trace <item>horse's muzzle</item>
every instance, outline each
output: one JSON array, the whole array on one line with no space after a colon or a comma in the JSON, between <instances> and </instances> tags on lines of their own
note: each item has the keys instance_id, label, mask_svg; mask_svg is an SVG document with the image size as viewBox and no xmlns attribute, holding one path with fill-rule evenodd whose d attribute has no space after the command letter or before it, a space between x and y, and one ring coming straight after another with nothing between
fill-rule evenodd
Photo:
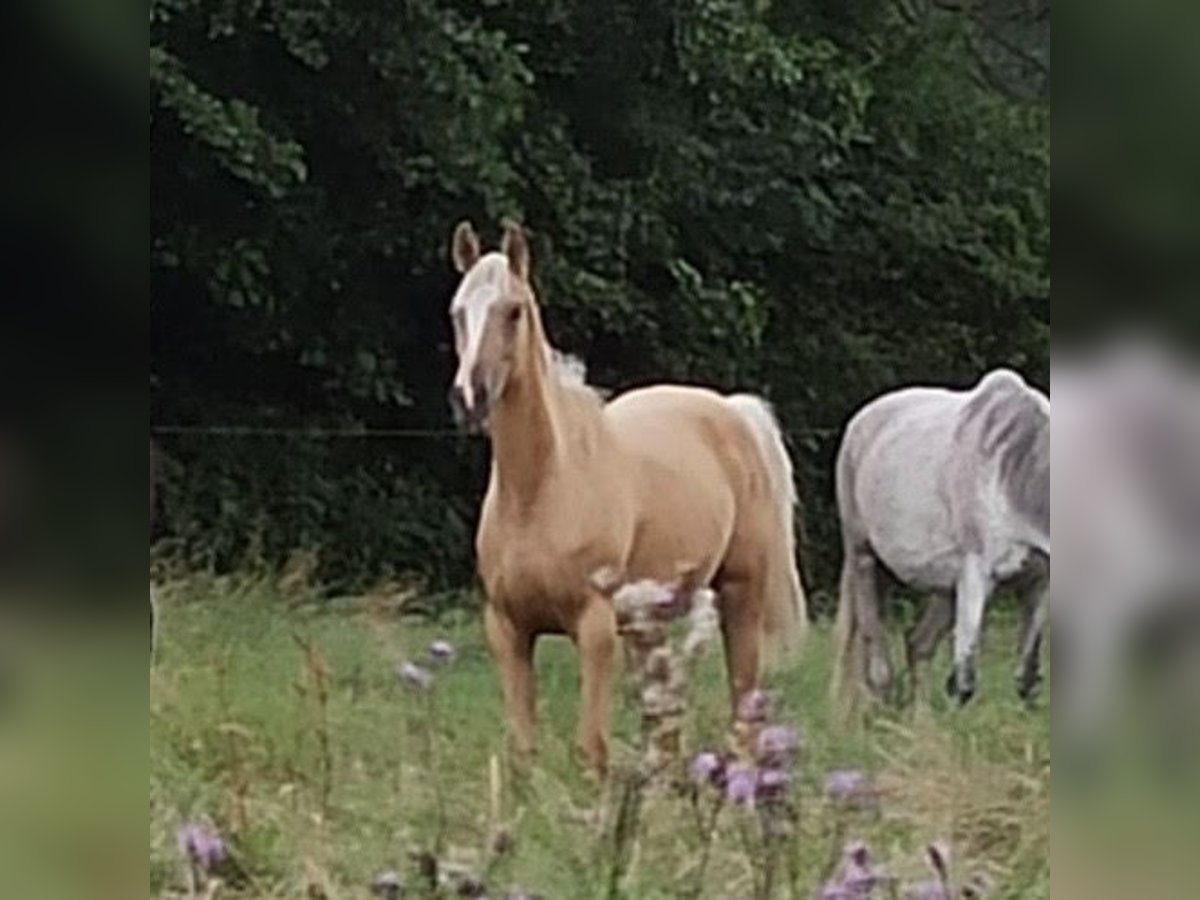
<instances>
[{"instance_id":1,"label":"horse's muzzle","mask_svg":"<svg viewBox=\"0 0 1200 900\"><path fill-rule=\"evenodd\" d=\"M488 398L486 389L479 385L474 392L474 403L468 403L465 392L460 385L454 385L450 388L448 399L456 425L469 433L476 433L485 429L489 410Z\"/></svg>"}]
</instances>

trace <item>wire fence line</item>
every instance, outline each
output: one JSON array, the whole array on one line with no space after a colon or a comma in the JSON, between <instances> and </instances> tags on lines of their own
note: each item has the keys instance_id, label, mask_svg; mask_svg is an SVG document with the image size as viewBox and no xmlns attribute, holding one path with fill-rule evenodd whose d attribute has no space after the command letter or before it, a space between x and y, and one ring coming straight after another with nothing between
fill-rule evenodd
<instances>
[{"instance_id":1,"label":"wire fence line","mask_svg":"<svg viewBox=\"0 0 1200 900\"><path fill-rule=\"evenodd\" d=\"M352 428L251 426L233 425L151 425L149 431L153 436L243 437L299 437L317 440L350 439L412 439L477 438L482 435L468 433L454 428ZM789 438L814 436L819 437L837 435L842 429L830 427L809 427L783 430Z\"/></svg>"}]
</instances>

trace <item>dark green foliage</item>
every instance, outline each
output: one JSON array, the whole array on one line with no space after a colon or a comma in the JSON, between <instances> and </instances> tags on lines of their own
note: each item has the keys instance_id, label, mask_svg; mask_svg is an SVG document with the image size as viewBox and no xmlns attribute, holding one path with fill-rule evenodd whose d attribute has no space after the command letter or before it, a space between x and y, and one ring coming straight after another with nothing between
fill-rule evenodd
<instances>
[{"instance_id":1,"label":"dark green foliage","mask_svg":"<svg viewBox=\"0 0 1200 900\"><path fill-rule=\"evenodd\" d=\"M1008 363L1044 383L1049 331L1048 114L980 76L980 23L926 4L656 0L651 2L380 0L153 0L151 29L152 293L151 401L153 422L311 428L449 428L444 398L453 362L445 309L454 283L445 246L455 221L469 215L488 234L502 215L520 216L532 231L536 278L554 341L589 360L593 381L614 388L675 378L767 394L777 405L796 452L805 502L808 580L829 586L838 555L829 471L841 423L872 394L905 381L969 382L988 366ZM192 557L232 566L251 546L278 560L291 548L320 545L325 580L349 588L404 569L446 584L469 579L472 521L486 474L483 446L441 438L383 440L173 436L160 439L176 464L166 504L169 523Z\"/></svg>"}]
</instances>

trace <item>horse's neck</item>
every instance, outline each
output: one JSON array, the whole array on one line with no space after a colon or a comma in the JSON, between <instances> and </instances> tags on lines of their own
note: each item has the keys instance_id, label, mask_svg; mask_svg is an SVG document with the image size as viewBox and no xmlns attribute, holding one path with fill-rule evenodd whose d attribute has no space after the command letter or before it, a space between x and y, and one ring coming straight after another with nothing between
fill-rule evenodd
<instances>
[{"instance_id":1,"label":"horse's neck","mask_svg":"<svg viewBox=\"0 0 1200 900\"><path fill-rule=\"evenodd\" d=\"M522 361L493 414L491 426L495 480L501 509L525 510L544 497L546 488L552 479L559 481L570 475L578 454L580 431L592 426L578 403L573 402L568 388L558 383L545 345L534 348L538 356Z\"/></svg>"}]
</instances>

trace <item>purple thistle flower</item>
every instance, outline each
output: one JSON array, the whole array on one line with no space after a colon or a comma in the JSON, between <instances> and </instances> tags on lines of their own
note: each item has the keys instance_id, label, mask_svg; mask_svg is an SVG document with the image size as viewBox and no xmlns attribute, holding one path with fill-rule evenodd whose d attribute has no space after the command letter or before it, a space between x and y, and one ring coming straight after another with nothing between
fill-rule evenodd
<instances>
[{"instance_id":1,"label":"purple thistle flower","mask_svg":"<svg viewBox=\"0 0 1200 900\"><path fill-rule=\"evenodd\" d=\"M453 661L456 656L457 651L454 645L448 641L443 639L436 639L429 646L428 651L430 658L435 664L446 664Z\"/></svg>"},{"instance_id":2,"label":"purple thistle flower","mask_svg":"<svg viewBox=\"0 0 1200 900\"><path fill-rule=\"evenodd\" d=\"M868 847L862 842L853 842L846 847L843 865L836 878L827 883L819 894L820 900L869 900L884 878L882 870L872 864Z\"/></svg>"},{"instance_id":3,"label":"purple thistle flower","mask_svg":"<svg viewBox=\"0 0 1200 900\"><path fill-rule=\"evenodd\" d=\"M718 784L723 773L724 763L720 756L714 752L704 751L694 757L689 768L689 772L693 781L699 784Z\"/></svg>"},{"instance_id":4,"label":"purple thistle flower","mask_svg":"<svg viewBox=\"0 0 1200 900\"><path fill-rule=\"evenodd\" d=\"M860 770L834 770L828 774L825 784L826 795L832 800L855 808L866 809L875 806L878 799L877 792L869 776Z\"/></svg>"},{"instance_id":5,"label":"purple thistle flower","mask_svg":"<svg viewBox=\"0 0 1200 900\"><path fill-rule=\"evenodd\" d=\"M869 850L866 844L862 842L855 842L848 846L846 853L846 861L842 876L843 883L853 891L857 891L860 896L869 896L882 880L882 871L872 864Z\"/></svg>"},{"instance_id":6,"label":"purple thistle flower","mask_svg":"<svg viewBox=\"0 0 1200 900\"><path fill-rule=\"evenodd\" d=\"M737 708L737 718L741 721L747 723L759 723L767 721L770 717L774 703L774 699L772 695L762 689L755 689L746 693L740 698Z\"/></svg>"},{"instance_id":7,"label":"purple thistle flower","mask_svg":"<svg viewBox=\"0 0 1200 900\"><path fill-rule=\"evenodd\" d=\"M418 690L428 690L433 686L434 676L428 669L411 662L405 662L396 668L396 675L403 684Z\"/></svg>"},{"instance_id":8,"label":"purple thistle flower","mask_svg":"<svg viewBox=\"0 0 1200 900\"><path fill-rule=\"evenodd\" d=\"M678 617L686 612L686 598L683 592L662 584L661 590L652 596L647 606L649 612L652 617L660 621L668 621Z\"/></svg>"},{"instance_id":9,"label":"purple thistle flower","mask_svg":"<svg viewBox=\"0 0 1200 900\"><path fill-rule=\"evenodd\" d=\"M226 848L223 840L216 831L203 824L197 823L189 823L180 828L177 834L177 841L180 850L190 862L206 871L211 871L223 862L226 857Z\"/></svg>"},{"instance_id":10,"label":"purple thistle flower","mask_svg":"<svg viewBox=\"0 0 1200 900\"><path fill-rule=\"evenodd\" d=\"M759 775L756 788L758 797L765 799L775 799L785 793L791 782L791 775L785 770L771 768L762 770Z\"/></svg>"},{"instance_id":11,"label":"purple thistle flower","mask_svg":"<svg viewBox=\"0 0 1200 900\"><path fill-rule=\"evenodd\" d=\"M778 767L787 765L801 746L799 732L794 728L781 725L772 725L763 728L758 735L757 744L757 757L759 765L766 767Z\"/></svg>"},{"instance_id":12,"label":"purple thistle flower","mask_svg":"<svg viewBox=\"0 0 1200 900\"><path fill-rule=\"evenodd\" d=\"M740 763L733 763L727 767L725 775L725 788L727 799L736 804L752 802L756 794L758 778L757 772L750 766Z\"/></svg>"}]
</instances>

